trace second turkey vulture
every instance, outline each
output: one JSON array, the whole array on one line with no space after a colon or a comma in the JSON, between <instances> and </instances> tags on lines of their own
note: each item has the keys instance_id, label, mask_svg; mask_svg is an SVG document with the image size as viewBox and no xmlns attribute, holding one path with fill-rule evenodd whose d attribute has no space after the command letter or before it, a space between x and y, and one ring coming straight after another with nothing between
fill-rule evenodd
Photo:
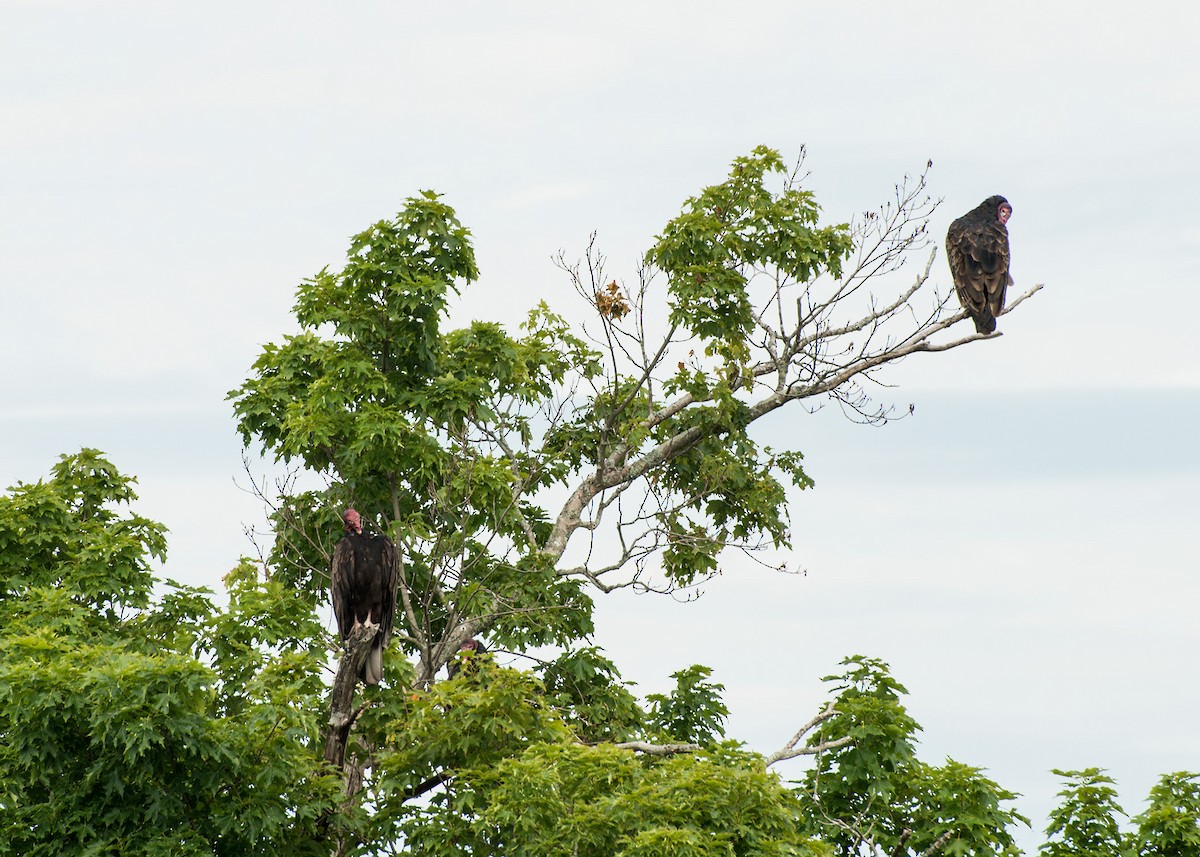
<instances>
[{"instance_id":1,"label":"second turkey vulture","mask_svg":"<svg viewBox=\"0 0 1200 857\"><path fill-rule=\"evenodd\" d=\"M451 660L447 666L448 677L452 679L461 671L468 675L478 671L478 657L487 654L488 650L486 646L476 638L472 637L462 642L457 655Z\"/></svg>"},{"instance_id":2,"label":"second turkey vulture","mask_svg":"<svg viewBox=\"0 0 1200 857\"><path fill-rule=\"evenodd\" d=\"M947 233L946 244L948 260L958 298L973 320L978 333L989 334L996 330L996 318L1004 308L1007 287L1013 282L1009 272L1010 258L1008 233L1006 223L1012 212L1012 206L1003 196L995 195L987 199L974 209L952 222Z\"/></svg>"},{"instance_id":3,"label":"second turkey vulture","mask_svg":"<svg viewBox=\"0 0 1200 857\"><path fill-rule=\"evenodd\" d=\"M351 507L343 515L345 534L334 549L331 573L331 599L341 638L345 640L355 628L370 623L378 625L379 629L363 669L362 678L366 684L378 684L382 676L382 651L389 641L393 626L398 577L395 545L384 535L364 533L359 513Z\"/></svg>"}]
</instances>

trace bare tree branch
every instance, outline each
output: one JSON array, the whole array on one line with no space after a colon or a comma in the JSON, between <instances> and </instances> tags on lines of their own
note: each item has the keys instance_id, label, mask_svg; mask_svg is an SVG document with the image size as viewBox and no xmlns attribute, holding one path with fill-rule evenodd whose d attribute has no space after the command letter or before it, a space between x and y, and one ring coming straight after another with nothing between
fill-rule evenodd
<instances>
[{"instance_id":1,"label":"bare tree branch","mask_svg":"<svg viewBox=\"0 0 1200 857\"><path fill-rule=\"evenodd\" d=\"M939 851L950 842L954 835L954 831L947 831L940 836L930 847L921 853L920 857L930 857Z\"/></svg>"},{"instance_id":2,"label":"bare tree branch","mask_svg":"<svg viewBox=\"0 0 1200 857\"><path fill-rule=\"evenodd\" d=\"M902 857L906 844L910 838L913 831L908 828L902 830L895 847L891 853L890 857Z\"/></svg>"},{"instance_id":3,"label":"bare tree branch","mask_svg":"<svg viewBox=\"0 0 1200 857\"><path fill-rule=\"evenodd\" d=\"M364 624L352 630L345 644L345 653L339 663L339 667L330 692L330 716L327 725L324 755L325 761L339 769L343 768L349 733L358 714L353 707L353 697L355 688L379 628L373 624Z\"/></svg>"},{"instance_id":4,"label":"bare tree branch","mask_svg":"<svg viewBox=\"0 0 1200 857\"><path fill-rule=\"evenodd\" d=\"M698 752L702 749L701 745L689 743L655 744L642 741L631 741L613 744L618 749L627 749L649 755L664 756L682 753Z\"/></svg>"},{"instance_id":5,"label":"bare tree branch","mask_svg":"<svg viewBox=\"0 0 1200 857\"><path fill-rule=\"evenodd\" d=\"M448 782L453 778L453 774L448 771L442 771L418 784L406 787L403 793L404 800L411 799L425 794L437 787Z\"/></svg>"},{"instance_id":6,"label":"bare tree branch","mask_svg":"<svg viewBox=\"0 0 1200 857\"><path fill-rule=\"evenodd\" d=\"M849 736L825 742L809 747L798 746L807 734L822 723L839 714L830 701L825 709L802 726L794 735L791 740L780 749L772 753L765 758L765 763L768 768L777 762L805 755L815 755L853 743L853 739Z\"/></svg>"}]
</instances>

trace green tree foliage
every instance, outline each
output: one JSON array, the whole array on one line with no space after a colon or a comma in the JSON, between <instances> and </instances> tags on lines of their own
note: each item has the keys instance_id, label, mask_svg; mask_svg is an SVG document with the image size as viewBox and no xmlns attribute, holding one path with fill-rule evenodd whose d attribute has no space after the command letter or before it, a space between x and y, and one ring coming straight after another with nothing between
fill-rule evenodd
<instances>
[{"instance_id":1,"label":"green tree foliage","mask_svg":"<svg viewBox=\"0 0 1200 857\"><path fill-rule=\"evenodd\" d=\"M1049 840L1039 848L1043 857L1121 857L1123 842L1117 817L1126 814L1117 803L1113 780L1096 767L1077 771L1054 769L1053 773L1065 780L1064 789L1058 793L1063 802L1052 811L1046 833Z\"/></svg>"},{"instance_id":2,"label":"green tree foliage","mask_svg":"<svg viewBox=\"0 0 1200 857\"><path fill-rule=\"evenodd\" d=\"M847 853L832 812L878 833L904 822L921 830L914 843L955 831L947 853L981 853L955 844L985 840L1001 846L1016 815L998 807L1012 796L964 765L928 768L913 759L915 725L898 700L904 691L879 660L853 658L833 681L839 710L813 742L853 735L857 744L823 756L804 790L790 791L759 756L723 739L727 710L707 667L693 666L675 673L676 689L639 705L611 662L593 647L568 652L530 672L499 665L490 656L427 689L404 688L405 671L397 667L394 685L364 690L353 753L372 770L358 802L344 803L342 777L321 762L326 635L306 598L243 562L225 577L227 604L217 608L208 592L169 584L154 594L150 549L162 554L162 527L127 511L133 484L92 449L63 459L48 482L16 486L0 503L5 569L11 582L0 605L0 854L327 854L338 839L350 854L441 854L486 853L632 855L678 853L752 855ZM55 564L30 548L50 538L74 546ZM52 526L42 526L39 509L71 509ZM701 743L706 749L673 752L663 739ZM134 533L116 551L113 533ZM866 788L873 797L863 804L853 789ZM111 561L116 552L141 571ZM138 584L117 596L120 580Z\"/></svg>"},{"instance_id":3,"label":"green tree foliage","mask_svg":"<svg viewBox=\"0 0 1200 857\"><path fill-rule=\"evenodd\" d=\"M856 656L843 660L844 672L825 677L837 695L832 704L838 715L825 720L808 741L813 749L849 738L849 742L819 753L799 792L808 829L845 856L882 853L893 855L922 854L931 849L949 855L1018 855L1010 829L1029 822L1008 805L1018 796L998 786L978 769L949 759L939 768L917 760L916 735L920 729L900 701L908 691L890 675L887 664L877 659Z\"/></svg>"},{"instance_id":4,"label":"green tree foliage","mask_svg":"<svg viewBox=\"0 0 1200 857\"><path fill-rule=\"evenodd\" d=\"M0 521L0 595L8 603L32 593L45 593L59 588L74 594L73 602L85 607L100 627L117 622L122 611L147 605L152 583L151 560L166 558L165 528L137 515L119 515L116 509L134 499L133 479L123 476L95 450L85 449L76 455L64 456L53 468L51 481L18 485L6 499L5 514Z\"/></svg>"},{"instance_id":5,"label":"green tree foliage","mask_svg":"<svg viewBox=\"0 0 1200 857\"><path fill-rule=\"evenodd\" d=\"M5 582L0 608L0 854L58 856L63 854L232 855L317 854L318 817L333 806L341 784L313 757L312 744L321 731L323 632L308 606L277 583L263 583L244 566L230 575L230 606L218 611L205 591L172 585L153 605L151 559L165 556L164 528L126 510L135 497L132 484L94 449L63 457L48 481L18 485L0 500L0 572Z\"/></svg>"},{"instance_id":6,"label":"green tree foliage","mask_svg":"<svg viewBox=\"0 0 1200 857\"><path fill-rule=\"evenodd\" d=\"M585 647L577 650L565 652L552 662L543 665L539 671L548 697L566 724L579 739L587 743L630 740L644 731L645 715L627 684L621 681L616 665L594 647Z\"/></svg>"},{"instance_id":7,"label":"green tree foliage","mask_svg":"<svg viewBox=\"0 0 1200 857\"><path fill-rule=\"evenodd\" d=\"M530 544L545 527L543 511L530 506L524 495L557 477L533 456L504 457L467 433L481 424L497 439L529 437L534 414L520 410L542 400L567 377L594 362L594 354L545 306L531 312L522 336L513 339L494 323L482 322L443 334L440 329L448 296L478 276L468 233L435 194L414 198L393 221L378 223L352 240L346 266L337 274L324 270L299 288L295 310L304 332L265 348L250 379L233 396L245 442L257 441L283 461L297 460L336 481L330 491L284 496L273 518L278 538L270 562L281 577L303 588L314 602L324 597L330 545L339 535L336 509L353 503L369 520L410 547L406 553L407 625L397 638L420 653L428 671L446 662L467 634L465 621L483 615L495 638L512 645L565 642L590 631L590 604L578 581L555 577ZM540 610L542 622L526 622L525 613ZM447 641L447 628L461 633Z\"/></svg>"},{"instance_id":8,"label":"green tree foliage","mask_svg":"<svg viewBox=\"0 0 1200 857\"><path fill-rule=\"evenodd\" d=\"M760 146L748 157L736 159L727 182L707 188L688 202L684 213L669 223L646 257L670 277L670 319L705 342L707 352L719 355L731 369L750 359L749 341L754 324L754 309L748 294L749 279L756 269L770 269L797 282L807 282L826 270L836 277L854 247L848 225L817 227L819 209L812 193L789 184L781 193L772 193L764 182L769 173L783 173L787 167L777 151Z\"/></svg>"},{"instance_id":9,"label":"green tree foliage","mask_svg":"<svg viewBox=\"0 0 1200 857\"><path fill-rule=\"evenodd\" d=\"M1138 857L1189 857L1200 853L1200 774L1185 772L1165 774L1152 789L1147 809L1134 818L1136 829L1130 836L1127 852Z\"/></svg>"},{"instance_id":10,"label":"green tree foliage","mask_svg":"<svg viewBox=\"0 0 1200 857\"><path fill-rule=\"evenodd\" d=\"M650 716L652 728L669 740L709 745L724 735L723 723L729 713L721 698L724 685L708 681L711 669L700 665L695 665L671 675L678 684L670 695L650 694L647 698L651 705Z\"/></svg>"},{"instance_id":11,"label":"green tree foliage","mask_svg":"<svg viewBox=\"0 0 1200 857\"><path fill-rule=\"evenodd\" d=\"M538 744L488 769L466 769L447 793L422 812L412 812L403 825L414 855L455 855L467 853L551 855L672 855L799 854L810 845L795 824L796 800L753 758L740 753L719 752L679 755L649 762L611 745Z\"/></svg>"}]
</instances>

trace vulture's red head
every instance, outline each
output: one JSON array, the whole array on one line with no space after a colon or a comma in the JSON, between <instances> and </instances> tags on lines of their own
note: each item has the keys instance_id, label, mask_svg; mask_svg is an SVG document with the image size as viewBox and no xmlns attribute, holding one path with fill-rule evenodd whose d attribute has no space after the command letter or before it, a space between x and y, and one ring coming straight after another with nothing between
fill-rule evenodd
<instances>
[{"instance_id":1,"label":"vulture's red head","mask_svg":"<svg viewBox=\"0 0 1200 857\"><path fill-rule=\"evenodd\" d=\"M476 652L479 647L479 642L473 637L462 642L460 646L460 651L467 651Z\"/></svg>"},{"instance_id":2,"label":"vulture's red head","mask_svg":"<svg viewBox=\"0 0 1200 857\"><path fill-rule=\"evenodd\" d=\"M995 195L985 200L981 207L993 212L997 220L1004 226L1012 215L1013 210L1012 206L1005 197L999 195Z\"/></svg>"},{"instance_id":3,"label":"vulture's red head","mask_svg":"<svg viewBox=\"0 0 1200 857\"><path fill-rule=\"evenodd\" d=\"M346 532L353 532L357 534L362 534L361 516L354 508L348 508L342 515Z\"/></svg>"}]
</instances>

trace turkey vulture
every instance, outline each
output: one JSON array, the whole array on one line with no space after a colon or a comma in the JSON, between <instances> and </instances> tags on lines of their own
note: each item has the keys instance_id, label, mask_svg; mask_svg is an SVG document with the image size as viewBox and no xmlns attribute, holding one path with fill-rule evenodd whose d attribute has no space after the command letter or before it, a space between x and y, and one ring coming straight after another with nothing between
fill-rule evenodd
<instances>
[{"instance_id":1,"label":"turkey vulture","mask_svg":"<svg viewBox=\"0 0 1200 857\"><path fill-rule=\"evenodd\" d=\"M345 534L336 546L333 554L331 576L331 592L333 608L343 642L356 627L371 623L380 627L361 675L366 684L378 684L382 676L382 651L389 641L393 625L398 578L395 545L384 535L364 534L360 514L351 507L343 515Z\"/></svg>"},{"instance_id":2,"label":"turkey vulture","mask_svg":"<svg viewBox=\"0 0 1200 857\"><path fill-rule=\"evenodd\" d=\"M476 658L487 653L487 648L483 643L473 637L464 641L460 646L457 656L448 664L447 669L449 678L453 679L461 669L467 675L473 674L477 668Z\"/></svg>"},{"instance_id":3,"label":"turkey vulture","mask_svg":"<svg viewBox=\"0 0 1200 857\"><path fill-rule=\"evenodd\" d=\"M989 334L996 330L996 318L1004 308L1007 288L1013 281L1009 273L1010 260L1009 241L1006 225L1013 208L1003 196L995 195L949 225L946 242L948 261L959 300L972 318L978 333Z\"/></svg>"}]
</instances>

